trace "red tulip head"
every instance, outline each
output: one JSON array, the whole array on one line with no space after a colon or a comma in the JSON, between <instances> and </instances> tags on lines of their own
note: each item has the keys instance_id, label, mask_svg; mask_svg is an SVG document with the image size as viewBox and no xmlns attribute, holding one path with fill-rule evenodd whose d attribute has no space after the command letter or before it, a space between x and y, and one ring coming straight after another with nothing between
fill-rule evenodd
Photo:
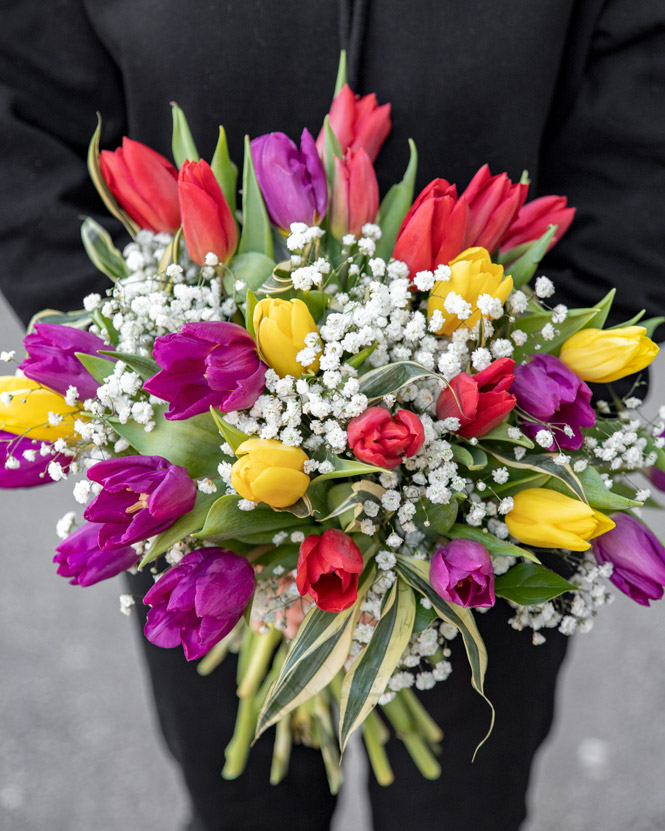
<instances>
[{"instance_id":1,"label":"red tulip head","mask_svg":"<svg viewBox=\"0 0 665 831\"><path fill-rule=\"evenodd\" d=\"M332 612L339 612L352 606L356 601L359 574L363 571L363 556L351 538L340 530L328 529L320 535L314 534L309 536L301 543L296 575L296 585L301 596L310 595L321 610Z\"/></svg>"},{"instance_id":2,"label":"red tulip head","mask_svg":"<svg viewBox=\"0 0 665 831\"><path fill-rule=\"evenodd\" d=\"M346 83L333 101L329 115L330 126L339 142L343 153L350 149L354 151L364 148L371 161L375 161L381 146L385 140L392 126L390 116L391 104L386 104L379 106L375 93L362 96L355 95ZM317 139L317 148L319 155L324 156L325 146L325 135L323 127Z\"/></svg>"},{"instance_id":3,"label":"red tulip head","mask_svg":"<svg viewBox=\"0 0 665 831\"><path fill-rule=\"evenodd\" d=\"M359 236L364 224L374 222L379 208L379 191L375 172L367 152L362 148L357 151L348 150L343 159L334 158L334 177L332 191L332 207L330 216L331 232L336 239L341 239L347 232Z\"/></svg>"},{"instance_id":4,"label":"red tulip head","mask_svg":"<svg viewBox=\"0 0 665 831\"><path fill-rule=\"evenodd\" d=\"M545 233L550 225L556 225L557 229L548 247L548 251L558 242L568 229L574 217L575 208L567 207L567 197L551 195L538 198L531 201L522 206L501 242L501 252L537 240Z\"/></svg>"},{"instance_id":5,"label":"red tulip head","mask_svg":"<svg viewBox=\"0 0 665 831\"><path fill-rule=\"evenodd\" d=\"M470 213L466 239L464 247L479 246L485 248L492 254L500 245L526 199L529 185L512 182L505 172L492 177L488 165L483 165L475 175L462 195L468 203Z\"/></svg>"},{"instance_id":6,"label":"red tulip head","mask_svg":"<svg viewBox=\"0 0 665 831\"><path fill-rule=\"evenodd\" d=\"M399 410L393 418L385 407L371 407L350 421L347 428L348 443L355 456L364 462L391 470L401 464L403 456L411 457L419 450L424 441L424 428L418 416L408 410Z\"/></svg>"}]
</instances>

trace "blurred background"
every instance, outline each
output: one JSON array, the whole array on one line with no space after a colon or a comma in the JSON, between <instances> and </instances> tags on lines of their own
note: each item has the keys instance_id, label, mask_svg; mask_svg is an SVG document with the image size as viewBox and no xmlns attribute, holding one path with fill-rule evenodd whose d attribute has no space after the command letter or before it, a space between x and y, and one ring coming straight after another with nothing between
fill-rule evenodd
<instances>
[{"instance_id":1,"label":"blurred background","mask_svg":"<svg viewBox=\"0 0 665 831\"><path fill-rule=\"evenodd\" d=\"M119 578L81 590L57 575L52 561L56 520L76 505L66 484L22 492L0 491L0 555L2 559L0 595L0 828L6 831L90 831L91 827L112 831L139 828L180 831L186 813L179 776L164 749L154 722L147 683L139 659L136 625L120 613L119 596L124 590ZM665 601L644 609L620 594L612 607L601 611L592 633L576 636L560 679L557 716L550 739L537 758L529 794L530 813L523 831L656 831L665 827L665 789L661 786L665 763L665 719L661 713L665 677ZM371 831L371 821L361 790L367 766L357 746L347 757L347 782L332 831ZM5 304L0 302L0 350L16 349L21 356L22 329ZM665 358L663 354L653 366L650 411L657 409L659 396L665 401ZM665 539L665 516L649 510L644 518Z\"/></svg>"}]
</instances>

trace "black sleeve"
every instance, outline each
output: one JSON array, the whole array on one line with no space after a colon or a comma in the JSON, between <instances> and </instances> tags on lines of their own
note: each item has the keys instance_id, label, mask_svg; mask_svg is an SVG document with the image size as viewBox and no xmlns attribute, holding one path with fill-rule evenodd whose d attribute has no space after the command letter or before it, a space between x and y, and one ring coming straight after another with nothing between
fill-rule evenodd
<instances>
[{"instance_id":1,"label":"black sleeve","mask_svg":"<svg viewBox=\"0 0 665 831\"><path fill-rule=\"evenodd\" d=\"M661 0L608 0L592 22L581 14L573 19L569 41L574 46L564 58L559 99L555 102L543 148L539 192L565 194L578 213L567 237L548 255L546 272L554 278L559 290L552 299L577 306L590 306L614 286L618 289L611 323L623 322L644 307L648 316L665 315L665 3ZM587 47L583 55L578 48L586 26L588 33Z\"/></svg>"},{"instance_id":2,"label":"black sleeve","mask_svg":"<svg viewBox=\"0 0 665 831\"><path fill-rule=\"evenodd\" d=\"M80 2L76 0L11 0L4 2L0 24L0 178L2 182L0 209L0 288L24 323L40 308L80 309L84 294L105 288L109 282L88 263L77 232L83 215L102 215L103 206L90 182L85 163L87 144L94 130L96 110L105 113L104 140L109 145L118 144L125 130L124 103L120 76L102 43L98 40Z\"/></svg>"}]
</instances>

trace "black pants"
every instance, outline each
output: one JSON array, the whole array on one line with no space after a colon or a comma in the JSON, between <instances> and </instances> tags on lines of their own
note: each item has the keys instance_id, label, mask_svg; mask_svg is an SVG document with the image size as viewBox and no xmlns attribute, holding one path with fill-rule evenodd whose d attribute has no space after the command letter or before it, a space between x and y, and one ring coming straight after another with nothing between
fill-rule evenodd
<instances>
[{"instance_id":1,"label":"black pants","mask_svg":"<svg viewBox=\"0 0 665 831\"><path fill-rule=\"evenodd\" d=\"M527 814L524 801L533 755L546 736L552 723L556 676L565 655L568 639L554 630L546 632L547 644L533 647L529 632L515 632L506 624L512 610L500 599L494 609L476 618L490 656L485 688L497 711L495 730L471 764L472 753L490 723L488 706L470 687L468 666L461 639L453 642L453 675L420 697L444 731L441 777L432 783L422 778L399 740L391 738L387 747L396 782L386 789L377 785L370 771L369 792L376 831L402 831L416 824L443 831L517 831ZM235 660L231 655L208 678L197 675L195 663L187 664L181 650L168 650L155 647L143 639L160 725L169 749L181 767L192 801L191 831L274 831L274 827L290 827L296 831L327 831L335 806L335 797L331 797L319 751L294 745L287 778L278 786L269 785L274 731L268 731L251 750L246 772L236 780L226 781L219 776L224 763L224 749L232 734L236 715ZM153 582L147 574L130 578L130 588L139 598Z\"/></svg>"}]
</instances>

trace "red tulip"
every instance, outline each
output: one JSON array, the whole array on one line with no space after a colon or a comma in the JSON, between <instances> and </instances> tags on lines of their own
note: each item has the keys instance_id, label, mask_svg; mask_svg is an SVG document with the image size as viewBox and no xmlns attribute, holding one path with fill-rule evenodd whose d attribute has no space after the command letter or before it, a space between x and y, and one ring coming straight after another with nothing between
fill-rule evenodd
<instances>
[{"instance_id":1,"label":"red tulip","mask_svg":"<svg viewBox=\"0 0 665 831\"><path fill-rule=\"evenodd\" d=\"M381 146L391 129L390 104L378 105L375 93L357 97L346 83L332 103L329 115L330 125L341 146L343 154L350 148L355 151L363 148L367 153L371 161L375 161ZM319 155L323 158L325 150L325 133L322 127L316 142Z\"/></svg>"},{"instance_id":2,"label":"red tulip","mask_svg":"<svg viewBox=\"0 0 665 831\"><path fill-rule=\"evenodd\" d=\"M359 235L364 224L375 220L379 205L379 191L375 172L367 152L362 148L357 151L347 150L343 160L334 157L334 177L332 191L331 232L335 238L340 239L347 233Z\"/></svg>"},{"instance_id":3,"label":"red tulip","mask_svg":"<svg viewBox=\"0 0 665 831\"><path fill-rule=\"evenodd\" d=\"M501 242L501 248L502 252L523 244L538 240L547 230L549 225L558 225L557 230L548 247L548 251L558 242L569 227L574 217L575 209L567 207L567 197L553 195L540 197L529 202L522 207Z\"/></svg>"},{"instance_id":4,"label":"red tulip","mask_svg":"<svg viewBox=\"0 0 665 831\"><path fill-rule=\"evenodd\" d=\"M174 233L180 225L180 210L178 200L177 171L165 157L143 144L124 137L121 148L114 151L101 151L100 156L100 167L102 175L112 194L126 212L140 227L156 232Z\"/></svg>"},{"instance_id":5,"label":"red tulip","mask_svg":"<svg viewBox=\"0 0 665 831\"><path fill-rule=\"evenodd\" d=\"M504 420L506 416L516 405L516 398L508 391L513 383L515 362L509 358L500 358L473 377L463 372L453 378L439 396L436 409L437 417L441 420L450 417L459 418L461 427L456 431L457 435L467 438L483 436Z\"/></svg>"},{"instance_id":6,"label":"red tulip","mask_svg":"<svg viewBox=\"0 0 665 831\"><path fill-rule=\"evenodd\" d=\"M403 456L412 457L424 443L424 429L421 421L414 413L400 409L393 418L384 407L371 407L350 421L347 428L347 435L350 448L357 458L369 464L391 469L401 464Z\"/></svg>"},{"instance_id":7,"label":"red tulip","mask_svg":"<svg viewBox=\"0 0 665 831\"><path fill-rule=\"evenodd\" d=\"M498 248L525 201L529 186L525 184L514 184L505 173L494 176L491 175L488 165L483 165L475 175L462 195L468 203L470 212L469 225L464 247L478 246L486 248L491 254Z\"/></svg>"},{"instance_id":8,"label":"red tulip","mask_svg":"<svg viewBox=\"0 0 665 831\"><path fill-rule=\"evenodd\" d=\"M412 276L422 270L434 270L439 264L446 264L462 252L467 230L469 211L465 199L458 199L455 185L451 185L444 179L435 179L420 193L405 218L398 234L393 255L395 259L403 261L408 265Z\"/></svg>"},{"instance_id":9,"label":"red tulip","mask_svg":"<svg viewBox=\"0 0 665 831\"><path fill-rule=\"evenodd\" d=\"M204 266L206 254L210 252L215 254L221 262L225 262L234 254L237 244L237 229L235 221L224 195L208 163L203 160L197 163L186 160L180 170L178 181L178 193L182 218L183 232L188 252L193 261Z\"/></svg>"},{"instance_id":10,"label":"red tulip","mask_svg":"<svg viewBox=\"0 0 665 831\"><path fill-rule=\"evenodd\" d=\"M339 612L353 605L357 597L358 576L363 571L363 558L359 549L348 535L336 529L327 529L320 535L314 534L309 536L301 543L296 574L296 584L301 597L309 594L320 609L330 612Z\"/></svg>"}]
</instances>

